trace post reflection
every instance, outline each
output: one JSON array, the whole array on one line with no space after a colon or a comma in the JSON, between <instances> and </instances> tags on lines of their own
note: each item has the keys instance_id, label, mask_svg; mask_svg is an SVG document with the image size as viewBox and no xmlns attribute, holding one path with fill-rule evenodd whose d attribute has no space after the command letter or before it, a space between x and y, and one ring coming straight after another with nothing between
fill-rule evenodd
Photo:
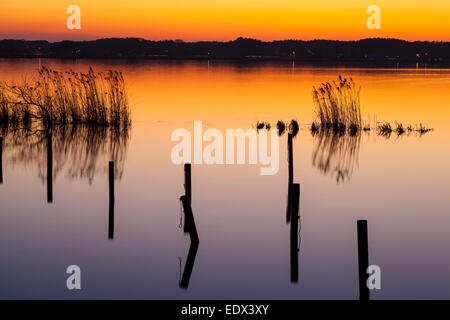
<instances>
[{"instance_id":1,"label":"post reflection","mask_svg":"<svg viewBox=\"0 0 450 320\"><path fill-rule=\"evenodd\" d=\"M179 287L184 289L188 289L189 284L193 268L195 263L195 259L197 254L199 243L195 242L191 242L188 253L184 269L181 280L179 283Z\"/></svg>"},{"instance_id":2,"label":"post reflection","mask_svg":"<svg viewBox=\"0 0 450 320\"><path fill-rule=\"evenodd\" d=\"M368 241L368 235L367 220L358 220L357 223L358 252L358 259L359 281L359 300L370 300L370 295L369 290L367 284L368 277L367 270L369 266Z\"/></svg>"},{"instance_id":3,"label":"post reflection","mask_svg":"<svg viewBox=\"0 0 450 320\"><path fill-rule=\"evenodd\" d=\"M47 180L47 202L52 204L53 200L53 149L52 142L53 144L52 133L48 131L47 136L47 176L46 174Z\"/></svg>"},{"instance_id":4,"label":"post reflection","mask_svg":"<svg viewBox=\"0 0 450 320\"><path fill-rule=\"evenodd\" d=\"M290 222L290 254L291 276L291 282L297 283L299 279L299 243L299 235L300 237L299 228L299 218L300 220L299 211L300 189L300 184L293 184L292 193L291 215Z\"/></svg>"}]
</instances>

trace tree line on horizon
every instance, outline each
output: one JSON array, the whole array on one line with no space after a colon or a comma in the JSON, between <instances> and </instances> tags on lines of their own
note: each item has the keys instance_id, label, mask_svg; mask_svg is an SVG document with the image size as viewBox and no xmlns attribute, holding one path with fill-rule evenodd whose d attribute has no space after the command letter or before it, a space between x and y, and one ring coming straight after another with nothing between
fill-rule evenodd
<instances>
[{"instance_id":1,"label":"tree line on horizon","mask_svg":"<svg viewBox=\"0 0 450 320\"><path fill-rule=\"evenodd\" d=\"M375 38L352 41L326 40L284 40L267 42L249 38L240 37L235 40L226 42L211 41L186 42L179 40L153 41L137 38L108 38L89 41L62 41L58 42L15 40L0 40L0 57L12 57L83 58L172 59L232 59L261 60L289 60L327 62L396 62L440 64L450 63L450 42L435 42L421 41L411 42L403 40Z\"/></svg>"}]
</instances>

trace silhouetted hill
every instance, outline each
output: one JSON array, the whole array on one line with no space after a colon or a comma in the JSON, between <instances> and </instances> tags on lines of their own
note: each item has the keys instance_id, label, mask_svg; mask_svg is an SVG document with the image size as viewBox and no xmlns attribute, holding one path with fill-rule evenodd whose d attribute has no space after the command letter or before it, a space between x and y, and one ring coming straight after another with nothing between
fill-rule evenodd
<instances>
[{"instance_id":1,"label":"silhouetted hill","mask_svg":"<svg viewBox=\"0 0 450 320\"><path fill-rule=\"evenodd\" d=\"M64 41L51 43L46 41L0 40L0 57L39 57L62 58L97 58L101 59L112 58L141 59L209 59L262 60L291 60L313 62L402 62L415 63L450 64L450 42L411 42L394 39L366 39L355 41L314 40L310 41L294 40L289 40L266 42L253 39L241 38L228 42L206 41L195 42L171 41L153 41L135 38L113 38L90 41Z\"/></svg>"}]
</instances>

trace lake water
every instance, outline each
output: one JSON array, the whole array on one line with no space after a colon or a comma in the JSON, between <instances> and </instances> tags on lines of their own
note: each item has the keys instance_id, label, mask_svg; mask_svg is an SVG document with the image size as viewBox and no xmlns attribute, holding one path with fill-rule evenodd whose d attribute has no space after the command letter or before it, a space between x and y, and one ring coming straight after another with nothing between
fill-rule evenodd
<instances>
[{"instance_id":1,"label":"lake water","mask_svg":"<svg viewBox=\"0 0 450 320\"><path fill-rule=\"evenodd\" d=\"M408 69L318 68L287 63L243 64L211 61L181 62L68 61L3 59L0 63L0 80L18 80L35 76L39 63L63 71L86 71L89 65L96 70L116 69L124 72L131 105L133 124L128 136L113 139L108 132L95 133L85 129L72 132L68 140L65 132L55 132L52 143L53 155L52 202L48 204L47 161L46 140L38 135L25 137L19 132L3 132L3 182L0 186L0 299L29 298L96 299L358 299L358 254L356 221L362 218L368 220L369 263L381 267L381 290L371 290L371 299L450 299L450 206L449 195L450 169L449 128L450 70ZM287 136L280 138L280 168L276 175L260 176L260 165L192 165L192 207L200 240L197 252L191 250L192 272L187 289L179 286L191 242L180 226L180 196L184 194L184 166L172 164L171 151L175 143L169 140L174 129L185 128L192 132L194 120L202 120L204 129L249 129L258 121L299 120L300 130L294 141L294 182L301 184L300 207L300 240L298 282L291 282L290 227L285 221L288 184ZM360 85L363 120L401 122L406 125L420 123L435 130L420 136L416 133L383 137L372 131L357 138L332 138L313 136L309 128L314 116L312 88L341 75L351 77ZM114 239L108 239L108 162L111 158L116 162ZM82 289L70 291L66 287L68 265L80 265Z\"/></svg>"}]
</instances>

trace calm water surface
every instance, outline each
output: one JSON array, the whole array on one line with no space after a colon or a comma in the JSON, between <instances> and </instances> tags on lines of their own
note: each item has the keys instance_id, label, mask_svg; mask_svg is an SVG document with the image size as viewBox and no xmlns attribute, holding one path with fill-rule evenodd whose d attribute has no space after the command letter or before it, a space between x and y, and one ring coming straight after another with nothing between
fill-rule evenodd
<instances>
[{"instance_id":1,"label":"calm water surface","mask_svg":"<svg viewBox=\"0 0 450 320\"><path fill-rule=\"evenodd\" d=\"M86 129L69 132L56 131L53 137L53 203L47 203L47 163L46 140L40 136L25 137L13 132L4 133L3 162L3 182L0 186L0 298L51 298L74 299L82 298L211 299L358 299L358 268L356 220L368 219L370 264L380 265L382 289L370 294L373 299L450 299L450 237L449 166L450 70L399 70L318 68L280 64L247 65L215 62L138 62L59 61L49 60L40 63L59 70L85 71L91 64L95 70L118 69L125 73L132 108L133 126L128 136L114 137L108 132L93 133ZM274 176L260 176L259 165L193 165L192 170L192 204L200 241L187 291L179 286L189 251L189 238L180 228L180 197L184 192L183 167L172 164L170 135L174 129L185 128L193 132L193 120L202 120L205 128L250 128L258 121L289 121L294 118L300 122L300 131L294 142L294 182L301 184L300 221L299 282L291 284L289 227L286 223L286 203L288 179L286 135L280 139L280 171ZM381 137L372 131L356 139L313 136L308 128L313 118L312 87L337 78L339 74L350 76L362 86L361 103L365 119L413 124L421 122L435 131L423 135ZM0 60L0 80L19 80L37 75L38 60ZM115 231L114 240L108 240L108 162L116 160ZM82 272L82 291L66 290L66 267L73 264L80 265Z\"/></svg>"}]
</instances>

